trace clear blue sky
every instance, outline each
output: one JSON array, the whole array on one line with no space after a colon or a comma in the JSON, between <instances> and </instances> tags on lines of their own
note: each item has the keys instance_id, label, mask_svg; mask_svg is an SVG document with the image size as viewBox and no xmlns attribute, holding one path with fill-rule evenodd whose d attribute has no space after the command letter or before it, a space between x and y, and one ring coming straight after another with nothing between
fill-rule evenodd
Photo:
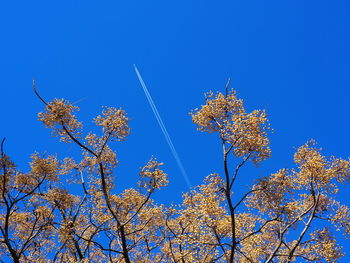
<instances>
[{"instance_id":1,"label":"clear blue sky","mask_svg":"<svg viewBox=\"0 0 350 263\"><path fill-rule=\"evenodd\" d=\"M76 147L59 144L37 120L36 113L42 109L42 105L31 90L31 79L35 78L40 92L47 100L62 96L81 107L80 118L86 122L85 129L89 130L90 120L99 113L102 105L122 107L130 114L132 133L126 142L115 144L120 164L116 172L118 191L134 184L139 168L153 155L166 163L164 167L170 178L170 186L156 196L158 202L180 201L181 192L186 191L186 185L166 143L140 86L132 65L136 64L142 74L193 184L199 184L206 175L213 172L222 172L220 146L217 137L197 132L188 113L204 102L203 93L210 90L223 90L228 77L249 110L256 109L266 109L275 132L271 137L273 156L258 168L247 167L242 172L240 184L244 186L253 182L260 176L266 175L283 167L292 167L292 156L294 149L313 137L327 154L346 158L350 155L349 125L350 48L350 2L345 0L311 1L300 0L230 1L183 0L171 1L88 1L13 1L0 2L0 21L1 35L0 48L1 104L1 136L7 136L6 150L20 166L26 169L29 155L34 151L52 153L57 152L59 156L76 155ZM349 185L341 196L348 199Z\"/></svg>"}]
</instances>

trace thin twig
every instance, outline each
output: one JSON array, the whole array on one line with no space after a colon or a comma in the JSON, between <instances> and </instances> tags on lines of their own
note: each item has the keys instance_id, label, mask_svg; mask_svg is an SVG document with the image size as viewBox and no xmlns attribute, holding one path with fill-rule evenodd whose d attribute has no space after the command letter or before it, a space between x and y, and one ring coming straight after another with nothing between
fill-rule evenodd
<instances>
[{"instance_id":1,"label":"thin twig","mask_svg":"<svg viewBox=\"0 0 350 263\"><path fill-rule=\"evenodd\" d=\"M41 97L37 91L36 86L36 82L34 78L32 81L32 88L37 97L46 105L48 105L48 103Z\"/></svg>"},{"instance_id":2,"label":"thin twig","mask_svg":"<svg viewBox=\"0 0 350 263\"><path fill-rule=\"evenodd\" d=\"M231 79L229 77L225 87L225 93L226 91L225 96L226 98L228 94L228 88L230 84Z\"/></svg>"}]
</instances>

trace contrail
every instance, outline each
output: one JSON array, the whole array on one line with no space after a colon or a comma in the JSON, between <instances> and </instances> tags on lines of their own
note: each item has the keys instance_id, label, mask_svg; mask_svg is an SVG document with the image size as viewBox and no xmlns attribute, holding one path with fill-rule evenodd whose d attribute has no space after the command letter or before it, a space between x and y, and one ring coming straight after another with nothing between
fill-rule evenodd
<instances>
[{"instance_id":1,"label":"contrail","mask_svg":"<svg viewBox=\"0 0 350 263\"><path fill-rule=\"evenodd\" d=\"M154 102L142 78L135 64L134 63L134 68L140 83L144 91L150 105L159 125L168 144L171 151L184 178L189 189L190 187L191 189L191 183L189 178L186 172L179 156L168 133L166 128L161 118Z\"/></svg>"},{"instance_id":2,"label":"contrail","mask_svg":"<svg viewBox=\"0 0 350 263\"><path fill-rule=\"evenodd\" d=\"M72 103L73 105L81 102L85 100L86 99L88 98L86 97L84 97Z\"/></svg>"}]
</instances>

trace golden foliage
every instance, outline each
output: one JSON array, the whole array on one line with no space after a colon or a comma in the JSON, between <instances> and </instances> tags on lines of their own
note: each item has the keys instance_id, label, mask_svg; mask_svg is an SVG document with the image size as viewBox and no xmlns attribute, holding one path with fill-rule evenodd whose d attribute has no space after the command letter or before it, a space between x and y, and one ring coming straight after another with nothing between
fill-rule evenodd
<instances>
[{"instance_id":1,"label":"golden foliage","mask_svg":"<svg viewBox=\"0 0 350 263\"><path fill-rule=\"evenodd\" d=\"M71 137L69 134L77 136L79 135L79 130L82 126L81 122L77 121L76 117L73 112L80 109L78 107L73 105L67 101L63 99L55 99L46 105L44 112L40 112L38 115L39 120L43 122L47 128L53 128L53 134L61 136L61 141L67 142L71 142Z\"/></svg>"},{"instance_id":2,"label":"golden foliage","mask_svg":"<svg viewBox=\"0 0 350 263\"><path fill-rule=\"evenodd\" d=\"M46 104L45 110L37 116L41 121L65 142L74 142L82 151L82 157L75 159L67 157L60 161L55 155L43 156L36 153L31 156L30 169L27 173L20 171L4 152L2 142L0 164L0 260L18 262L192 262L240 262L338 262L344 254L336 239L338 230L348 237L350 233L350 208L336 199L340 184L348 182L350 178L350 160L324 156L313 140L298 148L294 156L295 167L291 169L283 168L272 174L261 178L242 195L233 192L234 187L239 186L240 169L248 160L257 165L271 155L268 136L269 125L266 113L260 109L247 113L243 106L243 102L232 89L224 94L211 92L207 95L205 105L191 113L193 121L202 132L218 133L223 151L223 172L208 175L202 184L183 194L181 204L168 206L156 204L153 198L154 192L168 185L167 175L161 168L163 164L152 157L140 171L138 186L118 192L119 186L113 173L118 163L116 152L110 146L110 141L124 141L129 134L128 118L124 110L111 107L104 108L101 114L94 119L94 123L103 129L101 135L89 133L84 137L81 130L82 125L73 113L79 109L64 99L56 99ZM231 170L232 162L237 169Z\"/></svg>"},{"instance_id":3,"label":"golden foliage","mask_svg":"<svg viewBox=\"0 0 350 263\"><path fill-rule=\"evenodd\" d=\"M255 163L259 163L269 157L271 153L269 146L269 140L267 137L267 131L269 127L267 123L267 117L264 111L255 110L248 114L243 107L243 101L237 98L233 89L226 95L219 93L215 94L211 92L207 95L206 104L201 107L201 109L196 109L191 113L193 122L198 125L199 130L207 132L219 132L221 139L233 146L233 154L239 157L250 155L252 156L251 160Z\"/></svg>"},{"instance_id":4,"label":"golden foliage","mask_svg":"<svg viewBox=\"0 0 350 263\"><path fill-rule=\"evenodd\" d=\"M128 120L128 119L124 110L111 107L107 107L102 111L102 116L100 115L95 118L95 121L96 125L101 126L104 132L108 134L112 138L114 138L119 141L125 140L125 137L129 135L130 131L130 130L127 124Z\"/></svg>"}]
</instances>

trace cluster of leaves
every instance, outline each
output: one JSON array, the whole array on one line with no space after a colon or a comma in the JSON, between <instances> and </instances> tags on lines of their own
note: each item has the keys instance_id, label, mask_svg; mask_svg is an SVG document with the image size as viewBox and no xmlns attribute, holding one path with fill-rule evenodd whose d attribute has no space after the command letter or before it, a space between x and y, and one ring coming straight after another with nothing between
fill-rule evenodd
<instances>
[{"instance_id":1,"label":"cluster of leaves","mask_svg":"<svg viewBox=\"0 0 350 263\"><path fill-rule=\"evenodd\" d=\"M152 199L153 193L168 184L167 176L161 168L162 164L152 157L141 170L137 186L119 193L115 192L113 172L118 164L116 154L109 146L109 142L125 140L130 131L126 113L121 109L107 108L93 121L102 128L101 135L90 133L83 137L82 126L73 112L79 109L65 100L54 100L48 103L36 93L46 106L44 111L39 114L39 119L64 142L76 144L82 151L82 157L78 160L67 158L61 161L55 156L33 154L29 173L21 172L4 152L2 142L0 164L0 259L4 262L10 259L14 262L219 262L286 262L297 261L336 262L342 257L343 253L334 236L334 231L340 230L346 235L350 235L350 209L336 199L339 184L350 181L350 161L333 157L325 158L312 140L299 148L294 157L296 169L282 169L272 175L262 178L243 195L239 197L233 193L241 167L250 161L256 165L270 156L268 133L269 127L265 111L254 111L248 114L243 106L243 100L237 99L235 91L226 89L226 93L208 93L205 105L191 113L193 121L202 132L218 133L223 151L223 175L215 174L208 175L202 184L184 195L182 204L168 207L156 204ZM82 190L73 192L62 178L68 178L70 183L80 184Z\"/></svg>"}]
</instances>

